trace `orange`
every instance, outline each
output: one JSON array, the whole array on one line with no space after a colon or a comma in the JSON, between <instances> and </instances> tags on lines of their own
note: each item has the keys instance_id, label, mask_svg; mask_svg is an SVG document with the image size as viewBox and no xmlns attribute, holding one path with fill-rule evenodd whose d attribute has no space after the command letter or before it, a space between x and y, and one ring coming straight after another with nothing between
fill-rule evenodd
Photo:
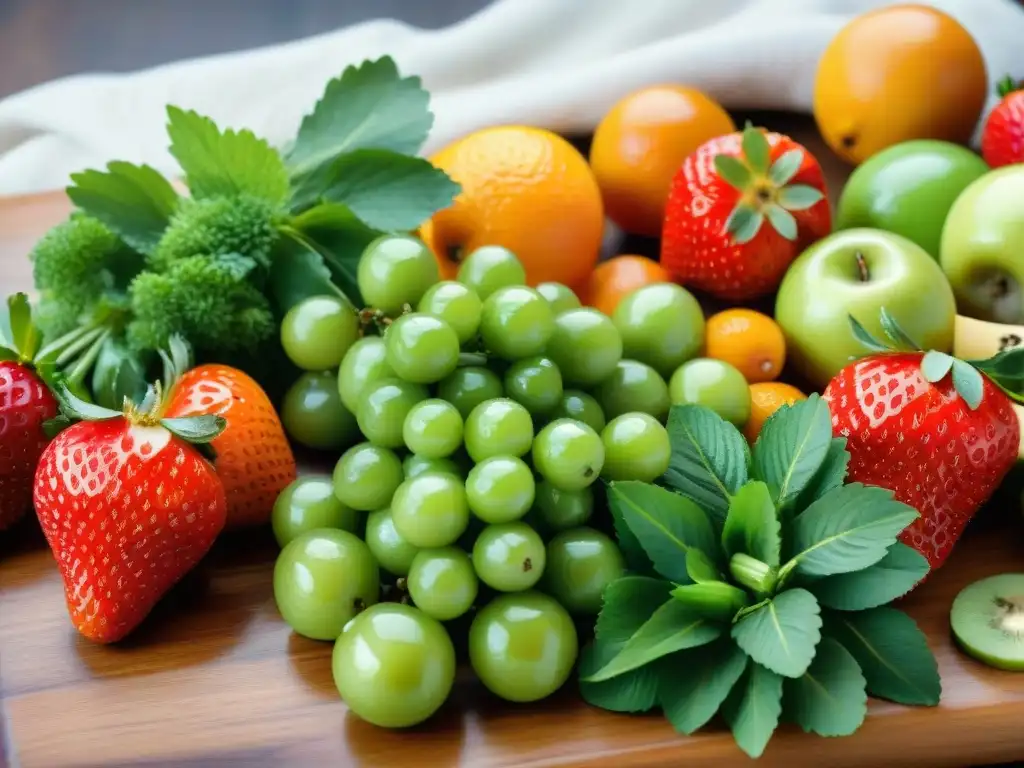
<instances>
[{"instance_id":1,"label":"orange","mask_svg":"<svg viewBox=\"0 0 1024 768\"><path fill-rule=\"evenodd\" d=\"M454 278L459 262L480 246L499 245L513 251L523 263L530 286L551 280L573 286L583 280L596 262L602 242L604 219L599 189L585 158L566 140L548 130L514 125L482 129L459 139L436 153L430 160L463 187L452 206L440 211L420 227L420 235L437 256L443 278Z\"/></svg>"},{"instance_id":2,"label":"orange","mask_svg":"<svg viewBox=\"0 0 1024 768\"><path fill-rule=\"evenodd\" d=\"M671 276L657 261L638 255L619 255L601 263L592 271L587 279L575 289L583 305L594 307L610 317L622 298L638 288L653 283L674 281Z\"/></svg>"},{"instance_id":3,"label":"orange","mask_svg":"<svg viewBox=\"0 0 1024 768\"><path fill-rule=\"evenodd\" d=\"M780 382L762 382L750 384L751 404L750 416L743 430L745 436L749 443L754 443L766 420L780 408L784 405L791 405L796 401L806 399L806 395L794 386Z\"/></svg>"},{"instance_id":4,"label":"orange","mask_svg":"<svg viewBox=\"0 0 1024 768\"><path fill-rule=\"evenodd\" d=\"M987 97L988 81L983 55L971 34L952 17L936 9L920 5L906 4L878 9L853 19L834 37L819 60L814 88L813 110L820 131L832 150L851 163L860 163L886 147L911 139L934 139L966 144L972 136Z\"/></svg>"},{"instance_id":5,"label":"orange","mask_svg":"<svg viewBox=\"0 0 1024 768\"><path fill-rule=\"evenodd\" d=\"M638 90L626 96L614 105L595 128L590 151L590 162L600 187L608 217L627 232L650 237L660 237L665 206L672 179L686 157L711 138L734 132L736 128L732 119L722 107L701 91L680 85L656 85Z\"/></svg>"},{"instance_id":6,"label":"orange","mask_svg":"<svg viewBox=\"0 0 1024 768\"><path fill-rule=\"evenodd\" d=\"M780 374L785 362L785 344L784 335L779 325L771 317L751 309L735 308L716 313L707 319L705 327L705 340L706 356L727 362L738 368L748 382L754 383L775 380Z\"/></svg>"}]
</instances>

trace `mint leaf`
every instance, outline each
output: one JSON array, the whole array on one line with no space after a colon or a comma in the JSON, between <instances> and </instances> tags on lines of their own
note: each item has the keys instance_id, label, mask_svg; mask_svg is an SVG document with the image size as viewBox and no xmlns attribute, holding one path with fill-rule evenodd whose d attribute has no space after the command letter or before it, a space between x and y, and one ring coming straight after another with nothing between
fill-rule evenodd
<instances>
[{"instance_id":1,"label":"mint leaf","mask_svg":"<svg viewBox=\"0 0 1024 768\"><path fill-rule=\"evenodd\" d=\"M339 295L340 291L333 283L331 270L327 267L321 254L303 240L283 231L281 236L278 240L271 255L270 275L268 280L279 314L283 316L289 309L304 300L313 296L330 295Z\"/></svg>"},{"instance_id":2,"label":"mint leaf","mask_svg":"<svg viewBox=\"0 0 1024 768\"><path fill-rule=\"evenodd\" d=\"M719 581L711 581L702 583L677 586L671 593L673 597L696 614L718 622L730 621L737 612L749 605L749 598L745 591L733 585Z\"/></svg>"},{"instance_id":3,"label":"mint leaf","mask_svg":"<svg viewBox=\"0 0 1024 768\"><path fill-rule=\"evenodd\" d=\"M782 707L782 696L783 678L759 664L749 664L746 672L735 686L722 706L722 712L731 729L738 746L753 759L760 757L778 725Z\"/></svg>"},{"instance_id":4,"label":"mint leaf","mask_svg":"<svg viewBox=\"0 0 1024 768\"><path fill-rule=\"evenodd\" d=\"M765 482L753 481L741 487L732 497L722 534L722 546L729 557L737 553L744 553L773 567L779 566L781 541L780 536L780 526L775 505Z\"/></svg>"},{"instance_id":5,"label":"mint leaf","mask_svg":"<svg viewBox=\"0 0 1024 768\"><path fill-rule=\"evenodd\" d=\"M334 282L356 307L364 304L358 287L357 274L359 261L366 247L383 233L368 226L345 206L337 203L325 203L308 210L292 219L291 225L286 229L322 256Z\"/></svg>"},{"instance_id":6,"label":"mint leaf","mask_svg":"<svg viewBox=\"0 0 1024 768\"><path fill-rule=\"evenodd\" d=\"M780 508L792 502L810 481L824 461L832 438L831 416L827 404L815 393L809 397L779 409L767 419L754 445L753 452L752 473L755 478L764 481L768 486L772 497Z\"/></svg>"},{"instance_id":7,"label":"mint leaf","mask_svg":"<svg viewBox=\"0 0 1024 768\"><path fill-rule=\"evenodd\" d=\"M784 704L786 715L805 730L823 736L845 736L854 733L863 722L867 711L867 696L864 677L854 657L840 644L826 636L821 642L811 666L802 677L785 681L784 692Z\"/></svg>"},{"instance_id":8,"label":"mint leaf","mask_svg":"<svg viewBox=\"0 0 1024 768\"><path fill-rule=\"evenodd\" d=\"M813 582L809 587L822 606L844 611L859 611L885 605L908 593L928 573L929 563L925 557L909 546L897 541L877 563L863 570L830 576Z\"/></svg>"},{"instance_id":9,"label":"mint leaf","mask_svg":"<svg viewBox=\"0 0 1024 768\"><path fill-rule=\"evenodd\" d=\"M686 570L686 552L691 546L707 553L715 551L715 538L710 523L702 510L690 500L658 486L636 481L612 482L608 487L608 500L611 507L616 510L644 549L659 574L670 580L684 583L689 580Z\"/></svg>"},{"instance_id":10,"label":"mint leaf","mask_svg":"<svg viewBox=\"0 0 1024 768\"><path fill-rule=\"evenodd\" d=\"M686 570L687 574L692 581L697 584L717 581L721 581L721 575L718 569L708 556L698 549L692 547L686 551Z\"/></svg>"},{"instance_id":11,"label":"mint leaf","mask_svg":"<svg viewBox=\"0 0 1024 768\"><path fill-rule=\"evenodd\" d=\"M731 495L746 483L748 476L749 446L739 431L731 424L709 409L702 406L687 405L672 407L667 423L671 446L671 458L669 468L664 476L665 483L693 501L709 515L716 526L720 527L725 521Z\"/></svg>"},{"instance_id":12,"label":"mint leaf","mask_svg":"<svg viewBox=\"0 0 1024 768\"><path fill-rule=\"evenodd\" d=\"M621 508L615 505L609 504L609 507L619 549L626 563L628 570L634 573L651 575L655 573L652 562L638 540L624 520Z\"/></svg>"},{"instance_id":13,"label":"mint leaf","mask_svg":"<svg viewBox=\"0 0 1024 768\"><path fill-rule=\"evenodd\" d=\"M183 170L192 197L198 199L239 194L245 194L264 199L275 205L285 205L290 192L287 170L279 153L265 141L248 130L220 130L212 120L193 111L186 111L174 106L167 106L168 134L171 140L170 151Z\"/></svg>"},{"instance_id":14,"label":"mint leaf","mask_svg":"<svg viewBox=\"0 0 1024 768\"><path fill-rule=\"evenodd\" d=\"M825 612L825 633L841 643L858 663L867 682L867 690L874 696L903 704L934 706L940 702L941 682L935 658L929 648L925 636L912 619L901 611L888 607L879 607L875 609L853 613L841 613L830 611Z\"/></svg>"},{"instance_id":15,"label":"mint leaf","mask_svg":"<svg viewBox=\"0 0 1024 768\"><path fill-rule=\"evenodd\" d=\"M788 590L777 595L765 605L743 616L732 628L732 638L754 661L783 676L793 678L803 675L807 670L815 654L815 649L820 639L821 618L818 603L810 592L800 588Z\"/></svg>"},{"instance_id":16,"label":"mint leaf","mask_svg":"<svg viewBox=\"0 0 1024 768\"><path fill-rule=\"evenodd\" d=\"M609 711L628 713L645 712L654 707L657 702L658 684L658 669L656 665L648 665L600 682L589 682L583 679L595 673L612 660L621 646L597 640L584 646L580 651L579 672L580 681L579 685L581 697L588 703Z\"/></svg>"},{"instance_id":17,"label":"mint leaf","mask_svg":"<svg viewBox=\"0 0 1024 768\"><path fill-rule=\"evenodd\" d=\"M833 437L830 443L824 460L806 487L802 490L794 507L796 511L801 511L814 501L820 498L833 489L842 485L847 474L850 455L847 449L847 437Z\"/></svg>"},{"instance_id":18,"label":"mint leaf","mask_svg":"<svg viewBox=\"0 0 1024 768\"><path fill-rule=\"evenodd\" d=\"M287 163L293 177L300 177L346 153L365 148L387 149L407 154L415 154L423 144L433 123L433 116L429 110L429 93L422 88L419 77L401 77L393 59L386 56L374 61L364 61L359 66L348 66L340 76L330 81L313 111L302 120L295 142L286 155Z\"/></svg>"},{"instance_id":19,"label":"mint leaf","mask_svg":"<svg viewBox=\"0 0 1024 768\"><path fill-rule=\"evenodd\" d=\"M720 707L747 667L747 656L730 640L723 638L710 644L673 655L652 666L658 669L657 699L670 723L677 732L689 735L708 723Z\"/></svg>"},{"instance_id":20,"label":"mint leaf","mask_svg":"<svg viewBox=\"0 0 1024 768\"><path fill-rule=\"evenodd\" d=\"M779 573L782 580L792 569L804 576L825 576L862 570L880 561L901 532L919 516L916 510L894 499L891 491L878 487L852 483L834 489L813 503L792 521L792 538L795 554Z\"/></svg>"},{"instance_id":21,"label":"mint leaf","mask_svg":"<svg viewBox=\"0 0 1024 768\"><path fill-rule=\"evenodd\" d=\"M107 171L89 170L71 175L72 184L66 189L67 195L78 208L104 224L135 250L144 254L152 254L178 203L178 195L168 181L156 170L146 165L138 166L125 162L115 161L107 164Z\"/></svg>"},{"instance_id":22,"label":"mint leaf","mask_svg":"<svg viewBox=\"0 0 1024 768\"><path fill-rule=\"evenodd\" d=\"M602 643L623 645L670 597L672 584L664 580L642 576L624 576L609 584L602 596L602 607L595 624L595 635Z\"/></svg>"}]
</instances>

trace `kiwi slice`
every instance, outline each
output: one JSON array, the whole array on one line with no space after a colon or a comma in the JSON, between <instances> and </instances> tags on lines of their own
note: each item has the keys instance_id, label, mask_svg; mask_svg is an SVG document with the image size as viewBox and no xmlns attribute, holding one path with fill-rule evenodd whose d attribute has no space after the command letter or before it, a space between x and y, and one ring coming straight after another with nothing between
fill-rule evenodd
<instances>
[{"instance_id":1,"label":"kiwi slice","mask_svg":"<svg viewBox=\"0 0 1024 768\"><path fill-rule=\"evenodd\" d=\"M1024 671L1024 573L1006 573L977 581L964 588L954 600L951 609L951 626L954 637L965 652L982 662L996 668L1015 671Z\"/></svg>"}]
</instances>

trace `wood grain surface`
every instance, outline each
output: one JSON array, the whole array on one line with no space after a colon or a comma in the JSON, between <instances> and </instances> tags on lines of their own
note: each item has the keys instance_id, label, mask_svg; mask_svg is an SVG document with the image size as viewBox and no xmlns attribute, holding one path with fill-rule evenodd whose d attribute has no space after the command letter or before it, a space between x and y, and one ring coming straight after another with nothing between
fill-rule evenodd
<instances>
[{"instance_id":1,"label":"wood grain surface","mask_svg":"<svg viewBox=\"0 0 1024 768\"><path fill-rule=\"evenodd\" d=\"M267 531L224 537L204 563L169 595L142 627L125 642L113 647L96 646L78 636L68 622L56 568L33 519L0 541L0 697L8 760L24 768L65 768L85 766L419 766L521 767L558 766L616 767L727 766L750 764L719 723L694 737L679 736L659 715L625 716L590 708L579 700L572 685L540 705L514 705L498 701L465 675L441 712L424 725L401 733L371 727L349 714L332 686L329 645L293 636L276 611L270 587L275 546ZM944 680L942 702L936 709L908 708L872 700L867 722L850 738L822 739L783 725L758 764L769 766L886 766L968 766L1024 758L1024 676L991 670L957 652L948 634L948 609L956 592L974 579L1023 567L1024 541L1018 508L1004 503L986 511L988 525L976 525L945 566L903 604L928 635ZM56 194L0 201L0 293L30 288L30 270L25 255L35 237L67 213L66 200ZM845 177L845 170L810 138L809 145L825 161L833 193ZM811 136L805 125L797 135Z\"/></svg>"}]
</instances>

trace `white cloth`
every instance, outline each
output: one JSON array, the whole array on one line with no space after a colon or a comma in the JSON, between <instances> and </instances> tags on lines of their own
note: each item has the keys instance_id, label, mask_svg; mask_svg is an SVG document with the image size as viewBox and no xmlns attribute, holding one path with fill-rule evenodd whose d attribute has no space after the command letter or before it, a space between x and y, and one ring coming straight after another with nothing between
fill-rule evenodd
<instances>
[{"instance_id":1,"label":"white cloth","mask_svg":"<svg viewBox=\"0 0 1024 768\"><path fill-rule=\"evenodd\" d=\"M418 74L431 92L435 123L426 152L480 126L519 122L570 132L587 132L617 98L642 85L670 80L702 88L729 108L764 108L809 111L816 61L831 38L850 18L872 8L895 3L880 0L500 0L472 17L442 30L424 30L391 20L367 22L292 43L174 63L130 74L85 74L42 85L0 102L0 194L24 193L64 187L71 172L118 159L150 164L169 175L178 169L166 146L164 106L169 103L206 113L223 127L248 127L279 146L293 136L302 115L313 105L327 81L349 64L391 53L403 74ZM1024 11L1014 0L932 0L932 4L956 16L980 42L993 83L1006 74L1024 75Z\"/></svg>"}]
</instances>

